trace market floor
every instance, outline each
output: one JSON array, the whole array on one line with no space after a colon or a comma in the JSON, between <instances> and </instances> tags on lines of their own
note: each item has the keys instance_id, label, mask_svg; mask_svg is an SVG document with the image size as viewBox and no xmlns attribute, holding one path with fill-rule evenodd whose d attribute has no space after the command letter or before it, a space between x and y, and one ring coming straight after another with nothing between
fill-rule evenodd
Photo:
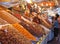
<instances>
[{"instance_id":1,"label":"market floor","mask_svg":"<svg viewBox=\"0 0 60 44\"><path fill-rule=\"evenodd\" d=\"M60 29L59 31L59 35L58 33L59 37L59 40L56 40L55 38L51 41L46 44L60 44L60 40L59 42L60 38Z\"/></svg>"},{"instance_id":2,"label":"market floor","mask_svg":"<svg viewBox=\"0 0 60 44\"><path fill-rule=\"evenodd\" d=\"M47 44L60 44L60 41L55 39L55 37L53 40L48 42Z\"/></svg>"}]
</instances>

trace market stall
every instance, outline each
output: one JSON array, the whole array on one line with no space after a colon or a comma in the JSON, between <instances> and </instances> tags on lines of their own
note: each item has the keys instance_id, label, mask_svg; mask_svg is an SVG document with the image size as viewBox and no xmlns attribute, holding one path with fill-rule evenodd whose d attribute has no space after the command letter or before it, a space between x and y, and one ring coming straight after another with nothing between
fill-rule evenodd
<instances>
[{"instance_id":1,"label":"market stall","mask_svg":"<svg viewBox=\"0 0 60 44\"><path fill-rule=\"evenodd\" d=\"M13 35L11 35L14 38L14 34L16 34L17 36L15 37L16 38L11 41L11 44L14 43L15 44L15 41L14 40L18 40L16 41L17 43L16 44L47 44L47 42L53 39L54 36L53 29L52 29L52 21L50 22L49 17L55 16L55 14L54 13L49 14L48 9L50 11L50 10L53 10L56 5L55 5L55 2L52 1L43 1L44 2L36 3L36 2L33 2L30 0L27 1L27 0L26 1L22 1L22 3L24 2L24 4L22 4L20 2L17 2L18 4L13 5L13 6L11 5L11 9L9 10L10 7L7 8L4 4L3 5L0 5L0 17L1 19L0 19L1 22L0 22L1 24L0 24L1 25L0 27L1 27L0 29L2 29L3 31L7 31L5 30L6 28L5 28L6 25L8 32L7 34L9 34L13 32L14 33ZM4 42L0 42L4 44L4 42L7 44L9 44L7 43L3 40ZM1 37L1 38L0 37L1 41L2 41L2 39L1 38L3 38ZM4 40L6 37L4 36ZM4 32L1 33L4 34ZM50 18L51 20L53 19ZM6 24L8 24L7 26ZM12 30L10 31L10 29ZM14 41L13 43L12 41ZM9 6L10 6L10 3ZM53 15L50 15L53 14ZM2 27L3 27L3 30ZM4 21L6 21L4 22ZM16 30L14 31L14 30ZM11 32L9 33L9 32ZM8 36L6 35L6 36ZM20 38L20 37L22 37ZM19 42L21 42L19 43ZM3 6L4 5L4 6ZM5 6L5 7L4 6ZM9 29L9 30L8 29ZM15 33L16 32L16 33ZM5 34L6 34L6 33ZM17 33L17 34L16 33ZM9 35L10 36L10 35ZM20 39L20 40L19 40ZM8 41L9 42L9 41ZM25 43L26 42L26 43Z\"/></svg>"}]
</instances>

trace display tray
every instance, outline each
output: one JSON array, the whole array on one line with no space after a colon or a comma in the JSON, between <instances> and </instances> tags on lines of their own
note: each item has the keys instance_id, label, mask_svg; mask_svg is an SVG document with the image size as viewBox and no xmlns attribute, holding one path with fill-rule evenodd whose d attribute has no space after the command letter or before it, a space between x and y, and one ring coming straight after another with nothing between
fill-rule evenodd
<instances>
[{"instance_id":1,"label":"display tray","mask_svg":"<svg viewBox=\"0 0 60 44\"><path fill-rule=\"evenodd\" d=\"M42 35L44 36L40 38L40 40L35 44L42 44L42 43L46 37L46 35Z\"/></svg>"},{"instance_id":2,"label":"display tray","mask_svg":"<svg viewBox=\"0 0 60 44\"><path fill-rule=\"evenodd\" d=\"M51 31L49 29L42 25L39 25L44 28L46 34L38 38L38 41L32 43L35 44L47 44L48 39L49 41L49 36Z\"/></svg>"},{"instance_id":3,"label":"display tray","mask_svg":"<svg viewBox=\"0 0 60 44\"><path fill-rule=\"evenodd\" d=\"M40 40L36 41L32 41L32 44L43 44L44 40L46 39L46 35L41 36L43 37L37 38Z\"/></svg>"}]
</instances>

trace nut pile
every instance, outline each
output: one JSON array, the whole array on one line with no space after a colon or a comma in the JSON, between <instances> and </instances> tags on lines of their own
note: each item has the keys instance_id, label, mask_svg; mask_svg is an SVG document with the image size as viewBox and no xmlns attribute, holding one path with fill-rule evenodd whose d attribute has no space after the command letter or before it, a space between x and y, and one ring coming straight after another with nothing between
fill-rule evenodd
<instances>
[{"instance_id":1,"label":"nut pile","mask_svg":"<svg viewBox=\"0 0 60 44\"><path fill-rule=\"evenodd\" d=\"M11 26L5 26L1 28L0 31L0 44L32 44L30 40L26 39L23 35L19 33L20 32L15 29L11 27L13 26L9 27Z\"/></svg>"}]
</instances>

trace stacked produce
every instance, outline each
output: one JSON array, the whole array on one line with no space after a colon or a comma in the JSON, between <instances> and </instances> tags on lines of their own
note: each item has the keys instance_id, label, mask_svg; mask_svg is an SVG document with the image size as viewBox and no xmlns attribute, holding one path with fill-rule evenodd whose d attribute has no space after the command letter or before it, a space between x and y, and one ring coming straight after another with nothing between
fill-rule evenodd
<instances>
[{"instance_id":1,"label":"stacked produce","mask_svg":"<svg viewBox=\"0 0 60 44\"><path fill-rule=\"evenodd\" d=\"M12 26L11 25L8 25L8 26L4 26L0 30L1 33L0 33L1 37L0 37L0 43L2 43L2 44L9 44L10 43L10 44L32 44L31 41L37 42L39 39L36 39L42 37L45 34L46 34L46 32L42 26L41 25L45 26L45 27L50 28L52 26L49 24L49 22L42 18L41 15L34 14L33 15L31 14L31 16L30 16L30 14L28 14L26 15L24 14L24 15L22 15L18 13L17 12L21 12L19 11L20 8L18 8L18 10L15 10L15 13L3 7L3 8L0 7L0 18L8 22L8 23L12 24ZM4 21L1 21L0 23L2 23L3 24ZM17 8L14 8L13 10ZM4 24L6 24L5 22ZM16 12L16 11L18 11ZM17 6L18 7L18 6ZM3 8L4 8L4 9ZM31 16L32 16L32 17ZM7 41L7 42L6 42Z\"/></svg>"},{"instance_id":2,"label":"stacked produce","mask_svg":"<svg viewBox=\"0 0 60 44\"><path fill-rule=\"evenodd\" d=\"M18 19L9 13L4 10L0 10L0 18L2 18L2 19L7 21L9 23L13 24L14 23L18 23L20 21Z\"/></svg>"},{"instance_id":3,"label":"stacked produce","mask_svg":"<svg viewBox=\"0 0 60 44\"><path fill-rule=\"evenodd\" d=\"M12 24L14 27L15 28L22 34L28 39L34 41L36 41L36 37L34 36L30 33L28 32L30 31L28 31L21 25L17 23L16 24Z\"/></svg>"},{"instance_id":4,"label":"stacked produce","mask_svg":"<svg viewBox=\"0 0 60 44\"><path fill-rule=\"evenodd\" d=\"M23 17L22 18L23 21L19 24L23 25L23 27L24 27L32 34L38 37L39 37L44 34L44 30L41 26L36 23L32 22L28 20Z\"/></svg>"},{"instance_id":5,"label":"stacked produce","mask_svg":"<svg viewBox=\"0 0 60 44\"><path fill-rule=\"evenodd\" d=\"M48 28L51 28L52 26L51 22L50 24L49 21L45 20L42 15L40 16L39 14L38 17L40 20L42 25L43 25Z\"/></svg>"},{"instance_id":6,"label":"stacked produce","mask_svg":"<svg viewBox=\"0 0 60 44\"><path fill-rule=\"evenodd\" d=\"M30 40L26 39L26 37L25 37L17 30L11 26L9 25L5 25L7 26L1 26L3 27L0 26L1 27L0 30L0 43L3 44L32 44Z\"/></svg>"}]
</instances>

